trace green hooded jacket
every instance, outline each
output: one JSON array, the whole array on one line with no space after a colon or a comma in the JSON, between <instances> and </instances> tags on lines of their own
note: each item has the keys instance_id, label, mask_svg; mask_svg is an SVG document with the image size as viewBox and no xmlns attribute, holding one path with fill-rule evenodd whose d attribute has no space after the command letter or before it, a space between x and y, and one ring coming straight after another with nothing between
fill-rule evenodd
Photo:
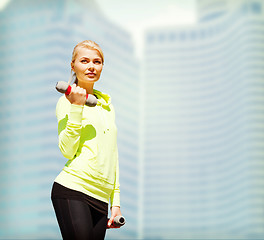
<instances>
[{"instance_id":1,"label":"green hooded jacket","mask_svg":"<svg viewBox=\"0 0 264 240\"><path fill-rule=\"evenodd\" d=\"M56 177L55 182L71 189L79 191L104 202L109 203L109 198L112 206L120 206L119 171L118 153L117 144L117 129L115 123L115 113L112 105L110 96L94 89L94 93L98 99L98 103L95 107L91 107L71 104L64 95L58 101L56 108L56 114L58 122L59 148L64 157L68 160L60 174Z\"/></svg>"}]
</instances>

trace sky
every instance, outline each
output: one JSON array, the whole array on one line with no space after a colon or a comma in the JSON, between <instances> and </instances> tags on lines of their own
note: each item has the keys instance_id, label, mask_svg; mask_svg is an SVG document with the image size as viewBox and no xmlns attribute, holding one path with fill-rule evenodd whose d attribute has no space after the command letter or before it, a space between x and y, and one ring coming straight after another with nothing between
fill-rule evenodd
<instances>
[{"instance_id":1,"label":"sky","mask_svg":"<svg viewBox=\"0 0 264 240\"><path fill-rule=\"evenodd\" d=\"M4 7L9 1L10 0L0 0L0 9L1 11Z\"/></svg>"},{"instance_id":2,"label":"sky","mask_svg":"<svg viewBox=\"0 0 264 240\"><path fill-rule=\"evenodd\" d=\"M121 27L127 31L132 35L133 40L136 47L136 56L141 57L142 53L144 34L145 30L151 27L187 25L191 25L196 23L196 0L95 0L102 12L108 19ZM7 4L9 0L0 0L0 11Z\"/></svg>"}]
</instances>

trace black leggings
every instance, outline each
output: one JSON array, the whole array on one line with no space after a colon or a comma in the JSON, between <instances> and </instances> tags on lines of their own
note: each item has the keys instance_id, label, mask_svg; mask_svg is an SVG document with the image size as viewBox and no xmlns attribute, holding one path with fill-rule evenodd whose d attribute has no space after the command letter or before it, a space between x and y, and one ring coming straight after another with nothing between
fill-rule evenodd
<instances>
[{"instance_id":1,"label":"black leggings","mask_svg":"<svg viewBox=\"0 0 264 240\"><path fill-rule=\"evenodd\" d=\"M99 212L90 206L86 203L82 201L71 199L52 199L52 201L55 211L57 219L63 239L66 240L103 240L105 236L107 224L107 216Z\"/></svg>"}]
</instances>

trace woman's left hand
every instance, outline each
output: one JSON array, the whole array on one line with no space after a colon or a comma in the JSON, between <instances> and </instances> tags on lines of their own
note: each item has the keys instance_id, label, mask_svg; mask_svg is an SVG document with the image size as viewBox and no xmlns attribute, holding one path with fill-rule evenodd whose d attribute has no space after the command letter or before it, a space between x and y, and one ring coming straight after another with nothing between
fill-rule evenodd
<instances>
[{"instance_id":1,"label":"woman's left hand","mask_svg":"<svg viewBox=\"0 0 264 240\"><path fill-rule=\"evenodd\" d=\"M121 211L119 206L112 206L111 209L111 217L108 221L107 228L120 228L120 226L116 227L113 223L113 221L116 216L121 216L121 214L122 216Z\"/></svg>"}]
</instances>

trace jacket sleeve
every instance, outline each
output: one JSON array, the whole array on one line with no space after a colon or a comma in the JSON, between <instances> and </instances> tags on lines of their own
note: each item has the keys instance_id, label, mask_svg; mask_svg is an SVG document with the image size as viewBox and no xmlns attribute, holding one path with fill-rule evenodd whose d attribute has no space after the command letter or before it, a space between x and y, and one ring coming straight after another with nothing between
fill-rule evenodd
<instances>
[{"instance_id":1,"label":"jacket sleeve","mask_svg":"<svg viewBox=\"0 0 264 240\"><path fill-rule=\"evenodd\" d=\"M82 126L82 120L83 106L79 105L70 104L67 99L63 99L63 96L58 102L56 108L56 114L58 122L59 148L61 152L65 158L70 159L74 158L79 146Z\"/></svg>"},{"instance_id":2,"label":"jacket sleeve","mask_svg":"<svg viewBox=\"0 0 264 240\"><path fill-rule=\"evenodd\" d=\"M120 191L119 174L119 163L118 154L117 141L116 144L116 166L114 186L113 190L110 196L110 202L111 206L120 206ZM113 113L114 119L114 123L115 121L115 110L112 104L111 105L111 110Z\"/></svg>"},{"instance_id":3,"label":"jacket sleeve","mask_svg":"<svg viewBox=\"0 0 264 240\"><path fill-rule=\"evenodd\" d=\"M120 191L119 174L119 163L117 159L116 171L115 178L114 188L111 194L110 199L111 206L120 206Z\"/></svg>"}]
</instances>

